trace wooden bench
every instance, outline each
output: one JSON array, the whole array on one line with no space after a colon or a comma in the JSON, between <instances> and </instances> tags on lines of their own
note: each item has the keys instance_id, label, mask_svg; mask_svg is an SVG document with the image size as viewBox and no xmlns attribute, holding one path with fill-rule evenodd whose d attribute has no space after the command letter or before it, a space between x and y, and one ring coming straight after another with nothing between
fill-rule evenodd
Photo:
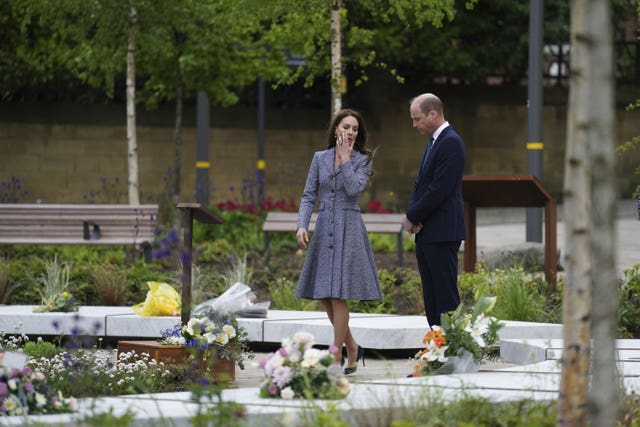
<instances>
[{"instance_id":1,"label":"wooden bench","mask_svg":"<svg viewBox=\"0 0 640 427\"><path fill-rule=\"evenodd\" d=\"M385 214L363 213L362 217L366 228L369 233L389 233L397 235L397 253L399 266L403 266L403 245L402 224L403 214ZM298 213L276 212L269 212L263 225L264 241L264 246L266 257L265 265L269 263L269 232L290 232L295 235L297 224ZM317 213L313 213L309 225L309 232L314 230L317 217Z\"/></svg>"},{"instance_id":2,"label":"wooden bench","mask_svg":"<svg viewBox=\"0 0 640 427\"><path fill-rule=\"evenodd\" d=\"M99 245L139 245L144 251L146 260L151 262L151 242L155 240L156 222L159 205L88 204L0 204L0 244L24 244L43 245L76 244Z\"/></svg>"}]
</instances>

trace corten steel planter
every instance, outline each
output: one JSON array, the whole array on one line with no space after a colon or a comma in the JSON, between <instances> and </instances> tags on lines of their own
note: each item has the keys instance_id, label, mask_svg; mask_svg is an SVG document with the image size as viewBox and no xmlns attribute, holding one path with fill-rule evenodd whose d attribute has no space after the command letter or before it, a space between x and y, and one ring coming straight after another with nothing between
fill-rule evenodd
<instances>
[{"instance_id":1,"label":"corten steel planter","mask_svg":"<svg viewBox=\"0 0 640 427\"><path fill-rule=\"evenodd\" d=\"M162 362L175 365L189 363L193 365L196 370L203 373L207 372L212 376L214 380L225 381L235 381L235 360L215 357L208 357L204 361L202 355L191 360L189 357L189 351L184 346L178 345L171 345L161 344L155 341L143 340L139 341L118 341L118 346L117 353L119 358L120 353L133 352L138 354L147 353L158 362Z\"/></svg>"}]
</instances>

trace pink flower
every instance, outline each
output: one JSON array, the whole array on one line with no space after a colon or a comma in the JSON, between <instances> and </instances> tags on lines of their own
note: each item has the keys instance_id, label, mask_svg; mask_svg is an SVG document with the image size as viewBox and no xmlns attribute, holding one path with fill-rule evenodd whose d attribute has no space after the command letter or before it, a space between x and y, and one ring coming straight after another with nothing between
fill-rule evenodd
<instances>
[{"instance_id":1,"label":"pink flower","mask_svg":"<svg viewBox=\"0 0 640 427\"><path fill-rule=\"evenodd\" d=\"M278 388L276 384L272 383L268 385L268 392L272 395L276 395L278 391Z\"/></svg>"}]
</instances>

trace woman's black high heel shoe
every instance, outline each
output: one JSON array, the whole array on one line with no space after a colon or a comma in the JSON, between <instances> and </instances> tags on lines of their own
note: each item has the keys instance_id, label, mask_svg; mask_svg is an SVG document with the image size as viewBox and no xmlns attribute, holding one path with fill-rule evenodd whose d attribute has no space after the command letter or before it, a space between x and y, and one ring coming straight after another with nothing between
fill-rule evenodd
<instances>
[{"instance_id":1,"label":"woman's black high heel shoe","mask_svg":"<svg viewBox=\"0 0 640 427\"><path fill-rule=\"evenodd\" d=\"M350 375L356 372L357 370L357 362L361 359L362 359L363 367L365 366L365 360L364 349L359 345L358 345L356 361L356 364L352 367L348 367L344 368L344 375Z\"/></svg>"}]
</instances>

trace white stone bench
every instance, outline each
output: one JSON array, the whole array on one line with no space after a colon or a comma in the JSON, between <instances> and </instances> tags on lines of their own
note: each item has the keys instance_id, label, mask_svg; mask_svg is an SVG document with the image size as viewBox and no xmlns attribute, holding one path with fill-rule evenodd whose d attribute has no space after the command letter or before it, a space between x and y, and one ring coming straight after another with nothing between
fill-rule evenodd
<instances>
[{"instance_id":1,"label":"white stone bench","mask_svg":"<svg viewBox=\"0 0 640 427\"><path fill-rule=\"evenodd\" d=\"M77 313L63 313L55 312L33 313L34 305L9 305L0 307L0 329L8 334L25 333L32 339L41 336L71 335L76 328L79 334L100 337L152 339L160 337L160 331L171 328L181 322L180 317L143 317L135 314L130 307L104 306L81 306ZM350 320L351 331L363 347L381 350L415 349L420 347L424 336L428 329L428 324L424 316L407 316L388 314L351 313ZM256 343L279 344L283 338L302 330L312 333L318 342L331 342L333 338L331 325L324 312L269 310L266 318L239 318L238 323L247 331L249 340ZM562 325L507 321L505 327L499 331L501 339L562 339Z\"/></svg>"}]
</instances>

